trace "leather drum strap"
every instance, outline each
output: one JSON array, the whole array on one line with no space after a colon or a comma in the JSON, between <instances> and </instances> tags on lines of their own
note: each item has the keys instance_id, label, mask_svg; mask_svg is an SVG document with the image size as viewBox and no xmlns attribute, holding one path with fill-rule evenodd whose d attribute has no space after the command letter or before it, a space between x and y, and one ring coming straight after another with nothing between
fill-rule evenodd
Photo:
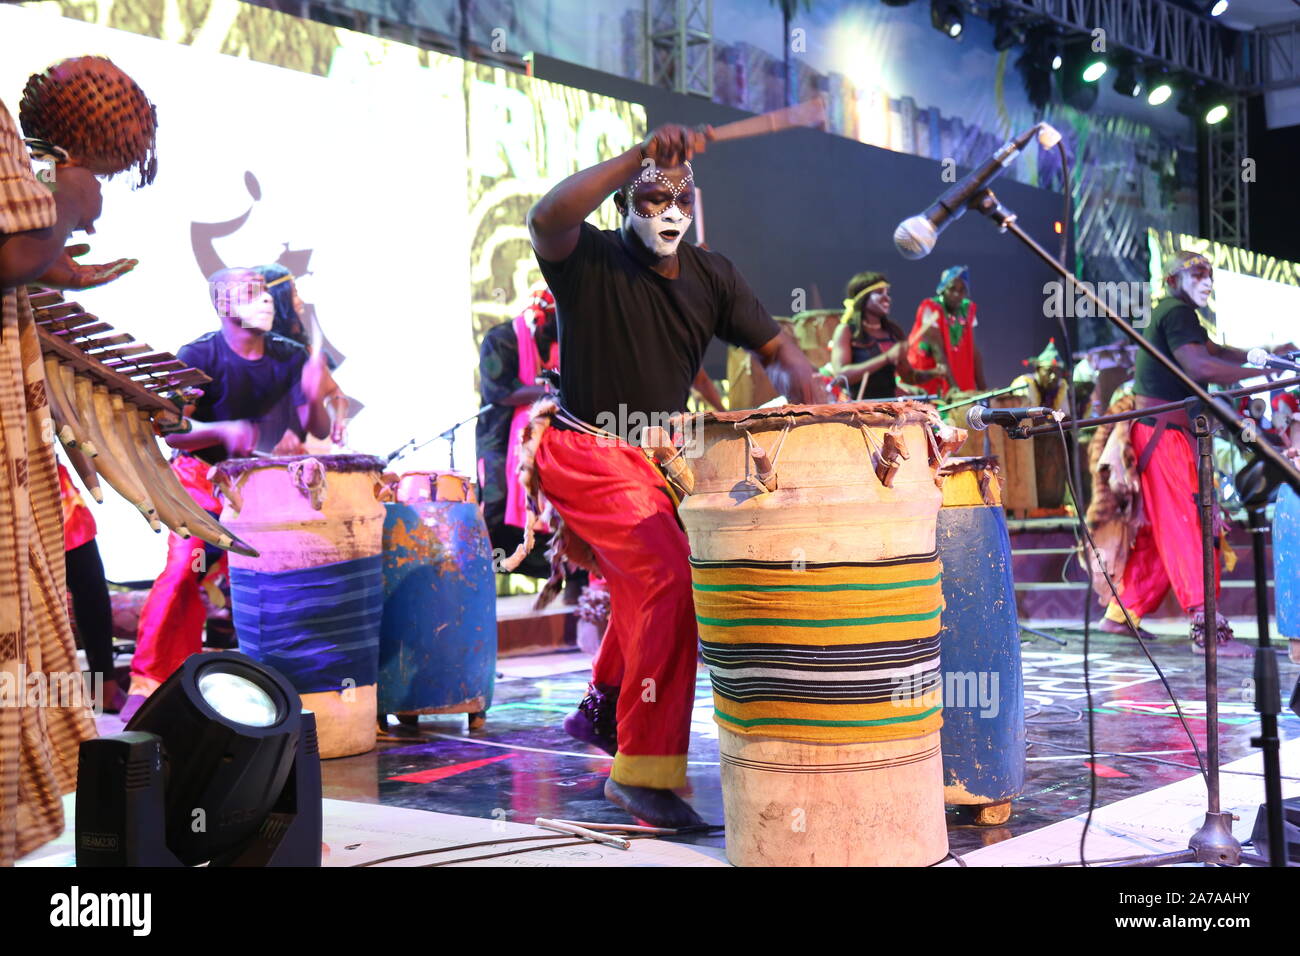
<instances>
[{"instance_id":1,"label":"leather drum strap","mask_svg":"<svg viewBox=\"0 0 1300 956\"><path fill-rule=\"evenodd\" d=\"M1145 472L1160 440L1168 425L1168 419L1161 417L1155 420L1154 431L1137 462L1137 471L1139 475Z\"/></svg>"}]
</instances>

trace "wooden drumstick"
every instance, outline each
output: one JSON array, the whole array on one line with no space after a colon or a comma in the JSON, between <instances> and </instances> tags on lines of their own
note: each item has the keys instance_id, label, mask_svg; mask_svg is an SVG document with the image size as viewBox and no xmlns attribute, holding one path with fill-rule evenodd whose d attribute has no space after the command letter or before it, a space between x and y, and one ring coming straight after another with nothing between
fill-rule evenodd
<instances>
[{"instance_id":1,"label":"wooden drumstick","mask_svg":"<svg viewBox=\"0 0 1300 956\"><path fill-rule=\"evenodd\" d=\"M805 102L713 128L711 142L719 142L767 134L798 127L824 126L827 119L826 98L821 95Z\"/></svg>"}]
</instances>

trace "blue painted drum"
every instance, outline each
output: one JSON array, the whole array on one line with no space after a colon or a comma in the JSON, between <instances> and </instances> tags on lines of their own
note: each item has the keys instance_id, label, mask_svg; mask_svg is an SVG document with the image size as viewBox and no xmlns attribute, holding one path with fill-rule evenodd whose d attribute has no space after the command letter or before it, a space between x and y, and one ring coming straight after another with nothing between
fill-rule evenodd
<instances>
[{"instance_id":1,"label":"blue painted drum","mask_svg":"<svg viewBox=\"0 0 1300 956\"><path fill-rule=\"evenodd\" d=\"M941 732L946 804L976 807L976 822L993 825L1005 822L1010 813L1010 801L1023 790L1025 770L1025 735L1021 654L1009 538L1001 502L998 467L996 458L953 458L940 470L944 499L937 526L937 548L943 564L944 608L940 635L944 698L944 724Z\"/></svg>"},{"instance_id":2,"label":"blue painted drum","mask_svg":"<svg viewBox=\"0 0 1300 956\"><path fill-rule=\"evenodd\" d=\"M1276 619L1279 636L1290 641L1290 660L1300 664L1300 497L1287 485L1283 484L1278 490L1272 530Z\"/></svg>"},{"instance_id":3,"label":"blue painted drum","mask_svg":"<svg viewBox=\"0 0 1300 956\"><path fill-rule=\"evenodd\" d=\"M445 473L408 473L398 481L394 502L387 503L383 534L384 605L380 633L378 700L379 714L469 713L471 727L480 726L493 697L497 649L496 593L492 554L487 531L468 478Z\"/></svg>"}]
</instances>

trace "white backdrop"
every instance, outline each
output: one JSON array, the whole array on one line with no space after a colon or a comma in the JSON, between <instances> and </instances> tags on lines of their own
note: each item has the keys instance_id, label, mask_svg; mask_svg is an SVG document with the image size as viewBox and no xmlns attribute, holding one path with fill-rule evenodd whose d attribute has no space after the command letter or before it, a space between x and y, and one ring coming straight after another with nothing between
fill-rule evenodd
<instances>
[{"instance_id":1,"label":"white backdrop","mask_svg":"<svg viewBox=\"0 0 1300 956\"><path fill-rule=\"evenodd\" d=\"M136 80L157 106L159 171L155 184L134 192L126 175L104 183L105 205L87 262L130 256L142 263L133 273L104 288L75 295L90 312L160 349L174 350L217 325L191 244L191 224L226 222L252 210L239 231L214 243L217 254L229 266L273 262L285 249L312 250L302 296L313 305L329 340L346 358L335 376L344 391L366 403L348 435L354 451L384 455L412 437L427 438L478 408L470 372L478 361L468 325L470 311L464 81L462 61L435 57L431 70L389 62L377 70L365 62L340 63L324 78L0 4L0 98L15 116L27 76L68 55L108 55ZM152 578L161 570L166 538L151 533L136 511L107 488L105 505L94 506L107 575L116 580ZM444 442L403 460L402 468L446 467ZM466 427L457 443L457 463L465 470L473 460L473 428ZM245 181L246 171L255 175L262 197L254 200Z\"/></svg>"}]
</instances>

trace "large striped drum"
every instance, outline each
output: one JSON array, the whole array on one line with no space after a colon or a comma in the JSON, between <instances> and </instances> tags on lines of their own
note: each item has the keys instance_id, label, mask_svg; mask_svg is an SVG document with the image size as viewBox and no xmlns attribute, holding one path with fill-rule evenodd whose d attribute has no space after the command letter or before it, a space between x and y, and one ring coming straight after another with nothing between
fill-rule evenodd
<instances>
[{"instance_id":1,"label":"large striped drum","mask_svg":"<svg viewBox=\"0 0 1300 956\"><path fill-rule=\"evenodd\" d=\"M975 822L988 825L1004 823L1010 815L1011 800L1023 790L1025 767L1025 733L1019 628L1011 566L1010 544L1001 498L996 458L953 458L942 467L943 505L937 523L937 546L943 565L944 617L941 631L944 696L944 724L941 733L946 804L973 807Z\"/></svg>"},{"instance_id":2,"label":"large striped drum","mask_svg":"<svg viewBox=\"0 0 1300 956\"><path fill-rule=\"evenodd\" d=\"M1279 636L1289 639L1290 660L1300 664L1300 499L1288 484L1283 483L1278 490L1272 531L1276 617Z\"/></svg>"},{"instance_id":3,"label":"large striped drum","mask_svg":"<svg viewBox=\"0 0 1300 956\"><path fill-rule=\"evenodd\" d=\"M683 452L668 471L685 462L691 492L679 509L691 546L695 600L705 660L711 672L719 733L728 858L737 865L930 865L947 852L940 742L939 634L942 592L934 529L942 498L935 475L943 457L965 434L942 424L929 406L910 402L863 402L687 416Z\"/></svg>"},{"instance_id":4,"label":"large striped drum","mask_svg":"<svg viewBox=\"0 0 1300 956\"><path fill-rule=\"evenodd\" d=\"M327 758L363 753L375 747L378 649L383 596L381 545L385 512L377 497L383 461L366 455L329 455L316 457L236 459L215 466L211 475L224 501L221 522L260 552L258 559L229 554L233 619L241 651L283 672L300 693L304 707L316 714L321 756Z\"/></svg>"}]
</instances>

